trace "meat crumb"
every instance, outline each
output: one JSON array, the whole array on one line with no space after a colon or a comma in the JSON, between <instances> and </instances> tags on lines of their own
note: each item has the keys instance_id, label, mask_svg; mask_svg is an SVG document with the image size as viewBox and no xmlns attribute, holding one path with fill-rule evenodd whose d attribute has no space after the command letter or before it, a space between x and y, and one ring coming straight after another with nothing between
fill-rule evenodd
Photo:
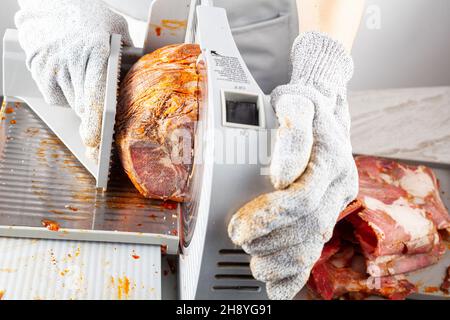
<instances>
[{"instance_id":1,"label":"meat crumb","mask_svg":"<svg viewBox=\"0 0 450 320\"><path fill-rule=\"evenodd\" d=\"M5 113L8 114L10 114L14 112L14 109L12 107L8 107L5 109Z\"/></svg>"},{"instance_id":2,"label":"meat crumb","mask_svg":"<svg viewBox=\"0 0 450 320\"><path fill-rule=\"evenodd\" d=\"M450 288L450 266L448 266L446 272L446 274L442 283L440 287L440 289L443 293L448 294L449 294Z\"/></svg>"},{"instance_id":3,"label":"meat crumb","mask_svg":"<svg viewBox=\"0 0 450 320\"><path fill-rule=\"evenodd\" d=\"M75 207L71 205L66 205L65 208L70 210L74 212L78 211L78 208Z\"/></svg>"},{"instance_id":4,"label":"meat crumb","mask_svg":"<svg viewBox=\"0 0 450 320\"><path fill-rule=\"evenodd\" d=\"M439 289L438 287L430 286L429 287L425 287L424 290L424 292L429 293L434 293L440 290Z\"/></svg>"},{"instance_id":5,"label":"meat crumb","mask_svg":"<svg viewBox=\"0 0 450 320\"><path fill-rule=\"evenodd\" d=\"M138 256L137 254L134 249L133 251L132 249L132 251L131 255L133 259L137 259L136 260L140 258L139 254Z\"/></svg>"},{"instance_id":6,"label":"meat crumb","mask_svg":"<svg viewBox=\"0 0 450 320\"><path fill-rule=\"evenodd\" d=\"M43 219L41 222L43 226L47 228L48 230L53 231L57 231L59 230L59 226L57 222L51 220Z\"/></svg>"}]
</instances>

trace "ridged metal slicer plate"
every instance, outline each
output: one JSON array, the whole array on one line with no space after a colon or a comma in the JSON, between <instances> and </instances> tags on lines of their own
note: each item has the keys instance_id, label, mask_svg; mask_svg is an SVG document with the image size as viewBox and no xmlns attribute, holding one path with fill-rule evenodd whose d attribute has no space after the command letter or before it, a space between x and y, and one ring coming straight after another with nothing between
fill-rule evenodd
<instances>
[{"instance_id":1,"label":"ridged metal slicer plate","mask_svg":"<svg viewBox=\"0 0 450 320\"><path fill-rule=\"evenodd\" d=\"M38 117L24 104L9 104L0 123L0 235L6 236L101 241L109 241L135 243L166 244L168 253L176 253L178 249L178 206L172 203L146 199L140 195L123 172L116 155L113 158L107 192L95 189L95 180ZM50 228L54 222L59 231L52 231L45 227L50 221Z\"/></svg>"}]
</instances>

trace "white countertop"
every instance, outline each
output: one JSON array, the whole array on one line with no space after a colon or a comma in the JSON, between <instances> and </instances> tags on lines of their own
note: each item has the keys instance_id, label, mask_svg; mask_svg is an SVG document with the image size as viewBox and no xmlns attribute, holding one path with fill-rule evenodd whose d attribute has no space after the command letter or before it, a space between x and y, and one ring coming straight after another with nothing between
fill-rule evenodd
<instances>
[{"instance_id":1,"label":"white countertop","mask_svg":"<svg viewBox=\"0 0 450 320\"><path fill-rule=\"evenodd\" d=\"M349 102L352 119L352 125L351 134L354 153L363 154L377 155L403 159L450 164L450 87L432 87L428 88L412 88L353 92L349 94Z\"/></svg>"}]
</instances>

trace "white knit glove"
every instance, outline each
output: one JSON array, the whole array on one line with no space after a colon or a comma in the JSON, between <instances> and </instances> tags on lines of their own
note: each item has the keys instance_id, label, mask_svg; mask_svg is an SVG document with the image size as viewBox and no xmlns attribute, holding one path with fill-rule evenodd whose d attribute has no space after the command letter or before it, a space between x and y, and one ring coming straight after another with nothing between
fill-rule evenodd
<instances>
[{"instance_id":1,"label":"white knit glove","mask_svg":"<svg viewBox=\"0 0 450 320\"><path fill-rule=\"evenodd\" d=\"M245 205L232 217L228 229L230 239L252 256L250 266L255 279L266 282L268 296L272 299L292 299L305 284L313 266L320 256L323 246L330 238L339 213L356 197L358 189L358 179L356 166L353 159L349 132L350 120L346 96L346 85L353 72L353 62L341 44L321 33L309 32L300 35L293 44L291 56L293 71L290 83L276 88L272 94L272 102L280 124L271 164L271 180L277 191L259 196Z\"/></svg>"},{"instance_id":2,"label":"white knit glove","mask_svg":"<svg viewBox=\"0 0 450 320\"><path fill-rule=\"evenodd\" d=\"M44 98L48 104L70 105L81 119L80 132L82 139L86 146L95 148L99 145L100 139L104 97L105 93L106 70L110 49L110 35L114 33L122 35L123 45L132 45L125 19L109 10L101 0L19 0L20 9L15 16L15 21L19 34L19 41L26 54L26 63Z\"/></svg>"}]
</instances>

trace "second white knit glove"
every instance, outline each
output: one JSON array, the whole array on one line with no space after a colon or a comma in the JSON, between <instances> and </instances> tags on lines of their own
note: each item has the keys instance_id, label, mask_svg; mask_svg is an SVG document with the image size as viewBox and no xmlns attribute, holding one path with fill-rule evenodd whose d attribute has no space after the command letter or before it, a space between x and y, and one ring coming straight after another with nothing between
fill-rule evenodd
<instances>
[{"instance_id":1,"label":"second white knit glove","mask_svg":"<svg viewBox=\"0 0 450 320\"><path fill-rule=\"evenodd\" d=\"M280 124L271 164L271 180L277 191L259 196L245 205L232 217L228 229L230 239L252 256L250 265L253 274L256 279L266 282L268 296L272 299L292 299L306 283L312 268L320 256L323 246L330 238L339 213L356 197L358 189L358 178L356 166L353 159L350 141L350 119L346 97L346 85L353 72L352 58L346 53L342 45L323 34L312 32L299 35L294 43L291 57L293 65L293 71L290 83L276 88L272 94L272 102Z\"/></svg>"},{"instance_id":2,"label":"second white knit glove","mask_svg":"<svg viewBox=\"0 0 450 320\"><path fill-rule=\"evenodd\" d=\"M26 54L27 65L43 96L47 103L52 104L64 105L69 104L81 119L80 132L82 139L86 146L95 148L99 145L100 139L106 79L106 70L110 49L110 36L114 33L122 35L122 41L124 45L132 45L127 26L124 18L108 9L102 1L95 0L19 0L20 9L14 18L19 34L19 41Z\"/></svg>"}]
</instances>

